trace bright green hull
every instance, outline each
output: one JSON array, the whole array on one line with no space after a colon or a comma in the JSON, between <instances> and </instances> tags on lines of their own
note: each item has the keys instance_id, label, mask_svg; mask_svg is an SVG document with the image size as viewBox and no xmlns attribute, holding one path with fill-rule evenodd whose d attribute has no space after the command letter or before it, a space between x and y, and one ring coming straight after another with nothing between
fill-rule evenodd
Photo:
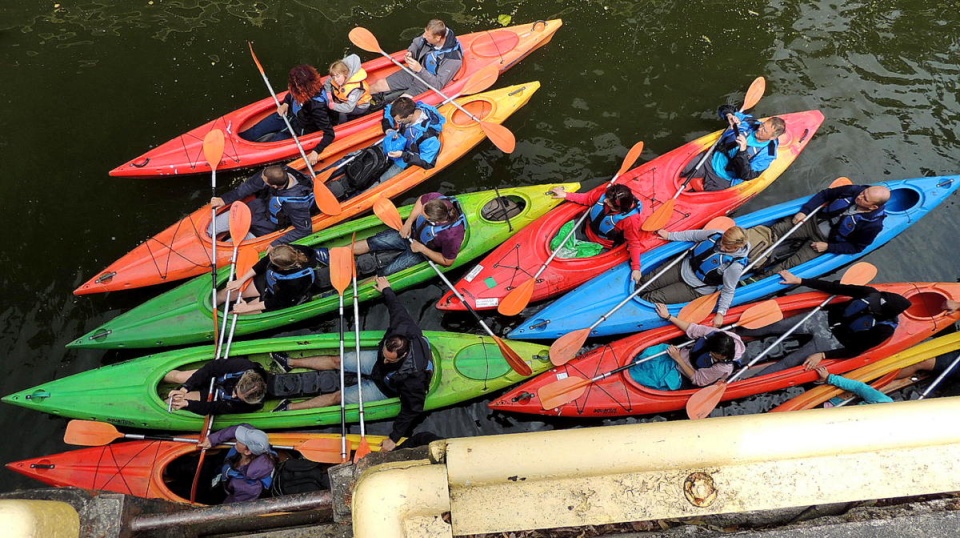
<instances>
[{"instance_id":1,"label":"bright green hull","mask_svg":"<svg viewBox=\"0 0 960 538\"><path fill-rule=\"evenodd\" d=\"M213 315L210 308L211 278L198 277L119 316L71 343L66 347L79 348L143 348L179 345L213 341ZM456 195L468 219L467 233L461 251L453 265L442 270L450 271L470 262L504 241L562 201L546 195L546 191L554 185L539 185L523 187L500 189L501 195L524 202L523 210L508 222L483 219L480 214L480 209L497 196L493 190ZM238 336L279 327L338 309L339 299L334 290L330 291L296 307L257 314L239 316L234 335ZM335 246L348 245L354 232L358 240L371 236L386 228L376 216L369 216L322 231L305 238L297 243L318 246ZM419 284L436 276L428 264L424 263L389 276L392 286L397 291ZM380 295L373 287L373 278L368 278L359 282L358 296L362 302ZM227 280L229 268L222 268L218 276L221 285ZM561 184L570 192L580 188L577 183ZM346 304L352 303L352 288L345 293ZM412 205L399 209L405 218L412 209Z\"/></svg>"},{"instance_id":2,"label":"bright green hull","mask_svg":"<svg viewBox=\"0 0 960 538\"><path fill-rule=\"evenodd\" d=\"M199 367L213 355L213 346L199 346L160 353L88 371L40 385L3 398L4 402L52 414L81 419L104 421L127 427L183 431L200 431L204 417L185 411L168 412L162 397L174 386L162 383L163 376L172 369L191 369ZM425 406L427 410L448 406L508 387L525 379L510 368L492 339L486 336L446 332L426 332L434 353L435 371ZM263 429L299 428L340 423L340 406L298 411L270 412L278 401L271 398L260 412L217 416L215 428L246 422ZM306 337L288 337L235 343L231 355L246 356L270 369L270 351L286 351L293 356L336 355L339 349L339 334ZM530 365L534 376L550 368L547 345L507 340L510 346ZM399 399L364 402L365 419L370 421L393 418L400 410ZM383 332L365 331L361 333L361 347L375 348L383 336ZM359 421L357 405L347 406L347 421ZM348 349L353 347L354 333L347 333Z\"/></svg>"}]
</instances>

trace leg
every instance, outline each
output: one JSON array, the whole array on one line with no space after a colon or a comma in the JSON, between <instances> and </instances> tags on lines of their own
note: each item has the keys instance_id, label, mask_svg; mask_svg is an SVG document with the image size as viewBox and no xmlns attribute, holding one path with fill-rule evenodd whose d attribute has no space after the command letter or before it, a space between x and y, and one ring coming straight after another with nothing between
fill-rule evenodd
<instances>
[{"instance_id":1,"label":"leg","mask_svg":"<svg viewBox=\"0 0 960 538\"><path fill-rule=\"evenodd\" d=\"M262 138L276 133L283 132L286 128L284 121L277 113L272 113L247 130L239 133L240 138L250 141L258 141Z\"/></svg>"},{"instance_id":2,"label":"leg","mask_svg":"<svg viewBox=\"0 0 960 538\"><path fill-rule=\"evenodd\" d=\"M682 266L684 262L681 262L669 269L662 275L645 288L644 298L646 301L646 296L659 289L670 285L683 282L682 277ZM640 281L640 285L644 285L652 281L659 272L661 268L659 267L642 276Z\"/></svg>"},{"instance_id":3,"label":"leg","mask_svg":"<svg viewBox=\"0 0 960 538\"><path fill-rule=\"evenodd\" d=\"M660 288L645 295L644 299L650 302L658 303L673 304L687 302L691 301L701 296L699 292L684 282L678 282Z\"/></svg>"},{"instance_id":4,"label":"leg","mask_svg":"<svg viewBox=\"0 0 960 538\"><path fill-rule=\"evenodd\" d=\"M779 361L765 368L756 375L764 375L781 371L793 367L801 365L808 356L818 351L816 341L813 340L808 342Z\"/></svg>"},{"instance_id":5,"label":"leg","mask_svg":"<svg viewBox=\"0 0 960 538\"><path fill-rule=\"evenodd\" d=\"M392 178L402 172L406 168L402 168L395 164L391 164L391 165L387 170L382 173L377 182L379 184L384 182Z\"/></svg>"},{"instance_id":6,"label":"leg","mask_svg":"<svg viewBox=\"0 0 960 538\"><path fill-rule=\"evenodd\" d=\"M339 404L341 391L317 396L301 402L290 403L287 408L289 410L310 409L331 406ZM294 367L303 367L312 368L307 364L326 366L336 364L335 368L339 368L339 356L319 356L318 357L299 359L289 359L289 366ZM377 361L378 350L362 350L360 356L360 373L370 374ZM356 373L357 360L355 352L346 352L344 356L344 370ZM362 385L372 385L373 391L364 388L363 393L366 400L369 393L371 400L386 398L376 388L376 384L369 380L363 380ZM356 385L346 387L345 399L351 395L351 391L356 392ZM331 368L313 368L319 370ZM373 397L377 394L381 395L379 398ZM349 401L346 403L356 403L356 401Z\"/></svg>"},{"instance_id":7,"label":"leg","mask_svg":"<svg viewBox=\"0 0 960 538\"><path fill-rule=\"evenodd\" d=\"M370 93L381 93L390 91L389 83L386 78L375 81L375 82L370 85Z\"/></svg>"}]
</instances>

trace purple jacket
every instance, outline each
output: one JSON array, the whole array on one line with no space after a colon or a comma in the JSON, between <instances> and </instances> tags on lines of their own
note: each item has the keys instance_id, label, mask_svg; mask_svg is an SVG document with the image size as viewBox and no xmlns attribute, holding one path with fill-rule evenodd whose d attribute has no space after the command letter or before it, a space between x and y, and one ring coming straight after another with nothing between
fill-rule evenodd
<instances>
[{"instance_id":1,"label":"purple jacket","mask_svg":"<svg viewBox=\"0 0 960 538\"><path fill-rule=\"evenodd\" d=\"M222 472L221 480L223 481L227 496L223 503L230 503L250 501L258 499L263 491L269 488L272 482L275 465L274 454L269 452L255 457L247 466L235 467L236 463L239 459L241 454L233 446L228 453ZM238 426L231 426L211 434L209 438L212 446L235 440L235 433ZM241 424L246 427L253 428L248 424Z\"/></svg>"}]
</instances>

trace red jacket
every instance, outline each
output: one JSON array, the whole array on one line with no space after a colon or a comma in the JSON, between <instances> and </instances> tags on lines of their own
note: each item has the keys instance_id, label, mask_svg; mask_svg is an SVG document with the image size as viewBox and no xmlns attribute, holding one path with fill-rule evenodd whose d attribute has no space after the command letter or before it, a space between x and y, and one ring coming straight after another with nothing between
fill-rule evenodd
<instances>
[{"instance_id":1,"label":"red jacket","mask_svg":"<svg viewBox=\"0 0 960 538\"><path fill-rule=\"evenodd\" d=\"M630 258L631 269L640 270L640 257L642 252L641 241L641 234L646 233L641 228L643 220L639 213L619 221L616 225L616 229L622 233ZM605 193L605 189L594 189L585 193L567 192L566 201L589 207L597 203L601 197ZM596 234L588 224L586 228L586 234L591 241L598 243L608 249L614 246L613 242Z\"/></svg>"}]
</instances>

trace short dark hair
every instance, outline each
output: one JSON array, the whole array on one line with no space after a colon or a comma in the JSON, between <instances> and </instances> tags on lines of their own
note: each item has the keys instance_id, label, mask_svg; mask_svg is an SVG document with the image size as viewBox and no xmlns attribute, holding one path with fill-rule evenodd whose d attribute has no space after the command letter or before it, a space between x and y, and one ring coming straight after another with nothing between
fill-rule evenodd
<instances>
[{"instance_id":1,"label":"short dark hair","mask_svg":"<svg viewBox=\"0 0 960 538\"><path fill-rule=\"evenodd\" d=\"M410 349L410 342L408 338L402 335L394 335L387 337L384 343L384 348L388 351L395 353L399 359L406 357Z\"/></svg>"},{"instance_id":2,"label":"short dark hair","mask_svg":"<svg viewBox=\"0 0 960 538\"><path fill-rule=\"evenodd\" d=\"M613 184L608 187L605 192L606 198L618 212L623 213L630 211L636 206L636 199L632 191L626 185L620 184Z\"/></svg>"},{"instance_id":3,"label":"short dark hair","mask_svg":"<svg viewBox=\"0 0 960 538\"><path fill-rule=\"evenodd\" d=\"M394 101L391 105L391 110L390 112L393 117L405 118L411 115L416 109L416 104L410 97L402 96Z\"/></svg>"},{"instance_id":4,"label":"short dark hair","mask_svg":"<svg viewBox=\"0 0 960 538\"><path fill-rule=\"evenodd\" d=\"M288 181L287 173L283 166L279 165L272 165L265 168L262 173L262 177L267 184L278 187L283 187L287 185Z\"/></svg>"},{"instance_id":5,"label":"short dark hair","mask_svg":"<svg viewBox=\"0 0 960 538\"><path fill-rule=\"evenodd\" d=\"M722 362L729 362L733 360L735 352L735 341L730 335L722 331L715 331L706 337L705 346L706 350L711 353L715 353L723 357Z\"/></svg>"}]
</instances>

